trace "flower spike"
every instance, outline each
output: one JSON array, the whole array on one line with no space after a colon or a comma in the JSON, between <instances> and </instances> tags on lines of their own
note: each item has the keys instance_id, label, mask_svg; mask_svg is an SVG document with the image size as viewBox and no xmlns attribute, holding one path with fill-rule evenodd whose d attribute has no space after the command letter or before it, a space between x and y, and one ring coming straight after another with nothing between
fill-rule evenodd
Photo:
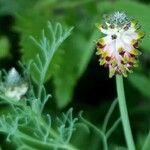
<instances>
[{"instance_id":1,"label":"flower spike","mask_svg":"<svg viewBox=\"0 0 150 150\"><path fill-rule=\"evenodd\" d=\"M126 77L127 76L127 72L132 72L133 67L137 67L137 59L141 52L137 50L138 49L140 40L144 37L144 33L139 31L140 26L139 28L138 23L133 20L129 18L128 18L126 14L122 12L115 12L109 16L105 17L104 22L103 24L98 24L96 25L98 28L105 36L101 38L97 41L97 55L100 55L100 65L103 65L109 68L109 77L113 77L112 76L117 74L122 75Z\"/></svg>"}]
</instances>

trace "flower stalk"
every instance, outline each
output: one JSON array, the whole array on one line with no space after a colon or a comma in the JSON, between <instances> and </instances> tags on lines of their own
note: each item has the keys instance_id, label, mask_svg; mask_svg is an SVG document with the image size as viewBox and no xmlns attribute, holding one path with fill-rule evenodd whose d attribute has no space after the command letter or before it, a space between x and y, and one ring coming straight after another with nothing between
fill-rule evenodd
<instances>
[{"instance_id":1,"label":"flower stalk","mask_svg":"<svg viewBox=\"0 0 150 150\"><path fill-rule=\"evenodd\" d=\"M116 86L117 90L118 98L119 107L121 116L122 123L125 137L128 149L129 150L135 150L135 145L134 143L132 134L130 125L129 120L127 108L126 103L124 89L123 81L123 77L119 75L116 75Z\"/></svg>"},{"instance_id":2,"label":"flower stalk","mask_svg":"<svg viewBox=\"0 0 150 150\"><path fill-rule=\"evenodd\" d=\"M116 86L117 90L119 107L120 111L123 128L128 150L135 150L135 145L134 143L130 125L129 120L128 114L125 97L123 81L123 76L126 77L128 73L132 73L133 68L138 66L138 58L141 53L138 49L139 48L139 44L144 36L143 32L139 31L140 27L137 22L133 19L129 18L124 12L114 12L114 13L110 15L105 17L103 22L101 24L97 24L97 26L100 31L104 36L99 39L96 46L97 48L97 52L96 54L100 56L100 64L109 69L109 76L110 78L114 76L116 76ZM106 122L107 124L107 119Z\"/></svg>"}]
</instances>

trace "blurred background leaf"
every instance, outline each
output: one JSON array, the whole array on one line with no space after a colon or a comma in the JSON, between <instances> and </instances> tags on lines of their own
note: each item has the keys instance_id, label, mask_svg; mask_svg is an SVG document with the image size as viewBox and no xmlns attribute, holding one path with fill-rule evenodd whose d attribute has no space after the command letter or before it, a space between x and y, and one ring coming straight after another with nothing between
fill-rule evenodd
<instances>
[{"instance_id":1,"label":"blurred background leaf","mask_svg":"<svg viewBox=\"0 0 150 150\"><path fill-rule=\"evenodd\" d=\"M7 37L0 37L0 59L4 58L5 57L10 55L9 48L10 50L10 45L9 41Z\"/></svg>"},{"instance_id":2,"label":"blurred background leaf","mask_svg":"<svg viewBox=\"0 0 150 150\"><path fill-rule=\"evenodd\" d=\"M134 73L134 74L129 76L129 79L130 81L135 87L136 88L144 95L150 98L150 78L145 76L144 75L140 73L138 74L139 73Z\"/></svg>"}]
</instances>

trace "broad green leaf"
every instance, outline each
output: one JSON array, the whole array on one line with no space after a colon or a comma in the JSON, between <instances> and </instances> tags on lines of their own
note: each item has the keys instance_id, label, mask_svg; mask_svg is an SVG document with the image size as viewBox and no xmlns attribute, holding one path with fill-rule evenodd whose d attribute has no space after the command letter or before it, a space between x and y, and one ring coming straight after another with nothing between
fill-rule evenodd
<instances>
[{"instance_id":1,"label":"broad green leaf","mask_svg":"<svg viewBox=\"0 0 150 150\"><path fill-rule=\"evenodd\" d=\"M37 11L37 13L40 9L40 11L43 10L48 7L53 5L54 4L58 4L54 2L56 2L59 0L43 0L45 1L41 0L25 0L27 1L21 0L0 0L0 14L9 14L13 15L11 14L15 15L19 13L23 13L30 12L31 15L34 11Z\"/></svg>"},{"instance_id":2,"label":"broad green leaf","mask_svg":"<svg viewBox=\"0 0 150 150\"><path fill-rule=\"evenodd\" d=\"M98 33L97 31L93 31L92 35L91 36L88 40L88 41L81 35L74 35L74 38L71 39L70 44L73 44L73 46L68 44L67 46L68 46L66 50L65 49L64 54L62 58L62 61L59 68L54 76L55 98L56 97L58 107L62 108L63 107L67 105L71 100L73 95L74 88L80 76L82 75L86 68L94 51L95 44L94 40L97 39Z\"/></svg>"},{"instance_id":3,"label":"broad green leaf","mask_svg":"<svg viewBox=\"0 0 150 150\"><path fill-rule=\"evenodd\" d=\"M133 84L134 87L135 85L135 89L136 88L144 95L150 98L150 78L148 77L147 77L141 73L133 73L133 74L128 76L129 81Z\"/></svg>"},{"instance_id":4,"label":"broad green leaf","mask_svg":"<svg viewBox=\"0 0 150 150\"><path fill-rule=\"evenodd\" d=\"M31 6L35 6L34 5L36 1L37 0L28 0L24 1L20 0L12 0L14 1L10 0L1 0L0 3L0 14L14 14L19 11L26 9Z\"/></svg>"},{"instance_id":5,"label":"broad green leaf","mask_svg":"<svg viewBox=\"0 0 150 150\"><path fill-rule=\"evenodd\" d=\"M9 56L10 52L9 53L10 45L8 38L4 37L0 37L0 58L3 58Z\"/></svg>"}]
</instances>

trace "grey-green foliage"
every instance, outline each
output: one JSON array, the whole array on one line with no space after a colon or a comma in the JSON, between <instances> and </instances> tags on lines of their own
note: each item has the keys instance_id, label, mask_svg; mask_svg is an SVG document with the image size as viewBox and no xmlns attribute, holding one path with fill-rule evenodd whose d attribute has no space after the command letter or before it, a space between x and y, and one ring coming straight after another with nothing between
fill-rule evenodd
<instances>
[{"instance_id":1,"label":"grey-green foliage","mask_svg":"<svg viewBox=\"0 0 150 150\"><path fill-rule=\"evenodd\" d=\"M46 79L49 67L51 63L53 57L56 51L62 42L70 35L72 28L68 29L62 28L61 24L59 23L58 23L53 27L51 23L49 21L48 26L49 35L48 38L45 34L44 29L42 32L42 36L40 40L39 41L32 37L31 37L32 39L39 49L39 53L36 57L36 59L34 63L33 64L33 68L31 65L31 73L33 69L34 70L33 74L33 78L36 83L38 88L37 91L38 91L36 96L36 93L35 96L38 100L39 99L43 101L36 107L42 107L40 108L41 110L39 111L42 111L44 105L48 99L50 95L44 95L46 94L45 89L43 85Z\"/></svg>"},{"instance_id":2,"label":"grey-green foliage","mask_svg":"<svg viewBox=\"0 0 150 150\"><path fill-rule=\"evenodd\" d=\"M61 118L57 119L60 121L56 125L55 130L51 127L55 119L52 119L50 114L43 115L42 111L46 103L50 96L50 95L46 93L46 90L44 86L44 83L48 69L54 54L62 42L70 35L72 28L68 29L64 29L62 25L58 23L53 25L49 22L48 24L49 34L51 38L46 37L43 29L42 36L39 41L32 37L34 43L38 46L40 51L40 55L37 55L36 60L28 62L27 71L28 75L32 69L36 69L36 74L38 75L38 79L33 77L34 74L31 74L31 76L34 80L37 88L34 88L32 83L33 81L29 79L29 84L28 82L29 89L28 94L24 97L21 98L18 102L14 96L13 98L5 96L5 92L0 94L0 102L4 104L4 103L8 105L9 112L5 113L0 116L0 131L7 135L7 141L13 142L17 145L19 150L28 149L28 150L32 149L56 149L62 149L75 150L76 148L69 144L72 134L75 129L75 125L77 120L77 118L74 119L72 115L73 109L71 108L67 113L63 113ZM8 78L6 77L1 79L1 85L4 86L3 82ZM6 76L8 75L6 72Z\"/></svg>"},{"instance_id":3,"label":"grey-green foliage","mask_svg":"<svg viewBox=\"0 0 150 150\"><path fill-rule=\"evenodd\" d=\"M21 8L21 12L17 13L16 17L16 21L15 28L21 34L20 39L20 44L23 50L22 59L26 61L34 58L37 47L33 46L32 49L30 42L27 37L31 35L35 37L38 35L38 31L45 25L45 20L49 19L64 22L62 23L66 25L70 24L75 26L74 32L68 41L64 44L59 49L55 55L50 66L50 70L47 77L46 81L50 79L53 83L54 87L52 92L54 93L53 96L58 107L63 108L68 105L71 100L72 100L74 89L79 79L84 72L89 62L91 57L94 52L95 42L94 42L98 35L98 31L94 25L94 14L92 17L89 13L86 7L94 2L91 0L81 0L83 1L78 0L74 1L66 0L62 1L58 0L49 0L45 1L39 0L35 1L31 1L32 5L31 5L29 0L25 4L19 4ZM85 15L83 12L83 17L80 19L78 19L80 11L76 11L78 8L84 11L85 8ZM26 4L28 6L27 10L25 12L25 8ZM62 14L56 12L62 10ZM16 4L18 6L18 0ZM5 2L6 7L7 2Z\"/></svg>"},{"instance_id":4,"label":"grey-green foliage","mask_svg":"<svg viewBox=\"0 0 150 150\"><path fill-rule=\"evenodd\" d=\"M72 108L65 114L63 113L61 118L57 118L60 125L60 127L58 129L60 136L58 140L59 141L61 142L59 143L68 143L70 141L71 137L73 131L75 130L74 125L78 119L77 118L73 119L72 113L73 109Z\"/></svg>"},{"instance_id":5,"label":"grey-green foliage","mask_svg":"<svg viewBox=\"0 0 150 150\"><path fill-rule=\"evenodd\" d=\"M110 129L107 129L108 125L108 123L113 112L117 104L117 100L118 99L114 100L110 107L110 108L107 113L104 119L104 121L102 127L103 128L99 128L94 125L82 117L82 113L80 113L80 119L88 126L93 129L95 129L93 130L97 133L95 134L98 134L103 144L103 149L105 150L109 150L110 147L108 143L108 140L112 134L118 126L121 120L120 116L111 126Z\"/></svg>"}]
</instances>

